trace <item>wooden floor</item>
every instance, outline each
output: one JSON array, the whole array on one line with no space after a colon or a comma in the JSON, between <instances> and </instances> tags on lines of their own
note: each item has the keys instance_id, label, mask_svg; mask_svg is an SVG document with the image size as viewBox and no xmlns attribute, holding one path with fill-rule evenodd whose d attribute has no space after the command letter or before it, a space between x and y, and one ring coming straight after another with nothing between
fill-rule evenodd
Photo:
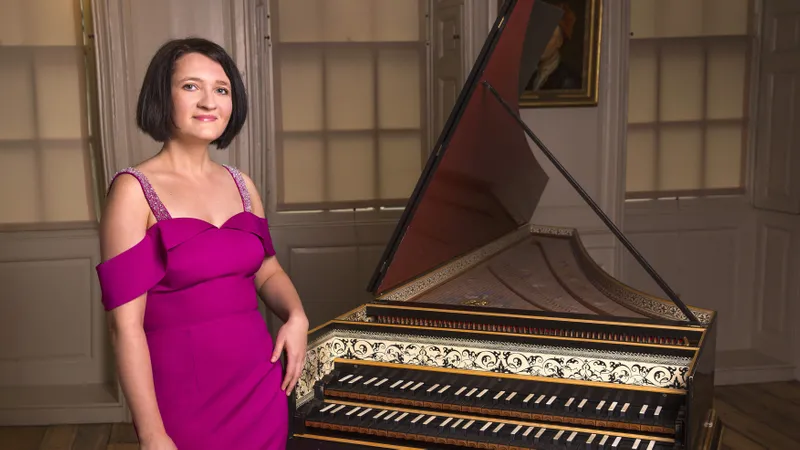
<instances>
[{"instance_id":1,"label":"wooden floor","mask_svg":"<svg viewBox=\"0 0 800 450\"><path fill-rule=\"evenodd\" d=\"M724 448L734 450L766 449L777 450L800 450L800 381L717 387L715 405L726 427L724 437ZM133 427L128 424L101 424L97 425L71 425L24 427L0 427L0 449L5 450L139 450Z\"/></svg>"}]
</instances>

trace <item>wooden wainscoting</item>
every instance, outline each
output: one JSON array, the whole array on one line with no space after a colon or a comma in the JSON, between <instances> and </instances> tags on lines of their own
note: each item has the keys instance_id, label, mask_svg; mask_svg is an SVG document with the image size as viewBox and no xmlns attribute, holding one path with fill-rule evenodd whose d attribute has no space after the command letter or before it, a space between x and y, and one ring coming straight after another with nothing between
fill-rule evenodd
<instances>
[{"instance_id":1,"label":"wooden wainscoting","mask_svg":"<svg viewBox=\"0 0 800 450\"><path fill-rule=\"evenodd\" d=\"M793 450L800 449L800 381L724 386L716 388L716 407L726 427L723 441L725 450ZM130 424L73 425L18 427L0 427L0 441L4 450L138 450L136 436Z\"/></svg>"}]
</instances>

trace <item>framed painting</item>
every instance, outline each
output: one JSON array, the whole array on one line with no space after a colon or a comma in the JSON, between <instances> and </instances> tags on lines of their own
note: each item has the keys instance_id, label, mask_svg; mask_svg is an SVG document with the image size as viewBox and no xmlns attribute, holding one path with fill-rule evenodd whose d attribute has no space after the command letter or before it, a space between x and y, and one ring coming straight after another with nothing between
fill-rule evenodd
<instances>
[{"instance_id":1,"label":"framed painting","mask_svg":"<svg viewBox=\"0 0 800 450\"><path fill-rule=\"evenodd\" d=\"M561 8L564 13L549 42L540 60L538 67L528 82L520 99L520 108L587 106L596 106L598 101L598 87L602 15L602 0L541 0ZM498 1L499 6L504 2Z\"/></svg>"}]
</instances>

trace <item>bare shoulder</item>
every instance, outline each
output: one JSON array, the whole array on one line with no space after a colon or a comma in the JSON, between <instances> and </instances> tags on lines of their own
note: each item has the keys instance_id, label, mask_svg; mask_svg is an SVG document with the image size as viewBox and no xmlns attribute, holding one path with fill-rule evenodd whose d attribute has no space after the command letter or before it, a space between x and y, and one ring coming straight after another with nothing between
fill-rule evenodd
<instances>
[{"instance_id":1,"label":"bare shoulder","mask_svg":"<svg viewBox=\"0 0 800 450\"><path fill-rule=\"evenodd\" d=\"M128 173L121 173L114 179L109 190L100 223L100 234L102 258L106 260L120 253L133 246L143 239L146 232L150 209L140 182L132 175Z\"/></svg>"},{"instance_id":2,"label":"bare shoulder","mask_svg":"<svg viewBox=\"0 0 800 450\"><path fill-rule=\"evenodd\" d=\"M252 179L244 172L240 171L244 182L249 194L251 200L252 208L252 212L258 216L263 218L265 214L262 200L259 194L256 186Z\"/></svg>"}]
</instances>

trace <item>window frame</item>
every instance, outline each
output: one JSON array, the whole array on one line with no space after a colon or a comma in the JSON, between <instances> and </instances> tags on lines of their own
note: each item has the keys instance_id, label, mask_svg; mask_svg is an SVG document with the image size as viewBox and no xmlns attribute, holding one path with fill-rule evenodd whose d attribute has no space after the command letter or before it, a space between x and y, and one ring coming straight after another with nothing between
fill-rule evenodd
<instances>
[{"instance_id":1,"label":"window frame","mask_svg":"<svg viewBox=\"0 0 800 450\"><path fill-rule=\"evenodd\" d=\"M263 29L257 35L263 35L266 46L260 57L264 58L265 75L262 98L267 112L264 117L267 127L265 139L269 148L265 161L267 177L265 186L267 207L271 213L277 214L290 223L307 222L310 216L324 220L337 220L350 216L355 220L396 220L402 212L409 198L344 201L331 201L300 203L284 201L283 192L284 181L283 158L280 142L283 132L281 125L280 68L277 63L281 51L275 47L288 44L278 44L274 38L279 32L277 0L265 0L262 23L257 27ZM377 61L377 53L384 48L416 48L421 52L420 85L422 96L420 104L420 171L424 167L433 140L432 121L432 90L431 7L429 0L418 0L420 9L420 40L404 42L369 41L353 43L326 43L321 41L289 43L289 46L306 46L314 48L330 47L341 48L351 47L372 48L373 61ZM289 132L287 134L322 135L323 139L332 134L362 133L346 131L324 130L301 132ZM377 155L380 151L377 140L382 128L376 123L373 128L362 132L372 134L375 145L373 152ZM374 192L379 194L380 184L380 159L375 157ZM377 75L373 78L376 82L374 102L378 114ZM387 128L388 132L417 131L410 129L396 130ZM326 147L323 140L323 156L328 154ZM377 71L377 64L372 67Z\"/></svg>"},{"instance_id":2,"label":"window frame","mask_svg":"<svg viewBox=\"0 0 800 450\"><path fill-rule=\"evenodd\" d=\"M758 75L759 53L761 38L761 20L762 0L748 0L748 14L747 35L703 35L693 36L633 38L632 31L628 36L628 58L631 53L630 48L637 42L656 46L656 81L655 118L653 122L639 123L630 123L628 107L625 114L626 155L630 148L627 138L631 129L654 128L655 154L656 162L653 167L655 184L658 185L659 167L658 159L661 152L659 146L659 130L665 127L696 124L700 124L703 138L705 138L709 124L742 123L742 139L739 186L727 188L712 188L629 191L626 182L623 191L625 203L637 203L654 200L672 200L752 197L751 191L757 120L757 100L759 85ZM662 46L679 44L683 42L700 43L703 50L703 88L702 118L698 120L660 122L659 117L659 104L660 90L658 86L661 75L660 67ZM706 118L708 100L707 96L709 49L712 45L727 42L741 42L745 45L744 88L742 109L743 115L741 119L712 119ZM704 173L707 151L705 140L702 145L702 151L700 172L702 186L707 178ZM625 92L626 97L629 97L630 81L628 81ZM632 169L624 158L625 172Z\"/></svg>"},{"instance_id":3,"label":"window frame","mask_svg":"<svg viewBox=\"0 0 800 450\"><path fill-rule=\"evenodd\" d=\"M86 220L68 221L48 221L43 219L35 222L0 222L0 232L24 232L72 230L98 230L105 195L102 189L106 179L103 168L102 138L100 128L100 96L98 78L98 65L95 42L94 15L93 0L73 0L73 5L77 20L76 34L77 46L68 48L80 49L83 55L82 71L79 76L85 96L86 105L85 116L81 118L86 138L64 139L0 139L0 151L7 146L15 146L21 143L30 142L32 150L38 154L42 152L41 143L83 143L85 155L84 181L87 189L87 204L90 218ZM43 216L42 205L47 202L39 192L39 216ZM41 176L40 158L37 158L37 179ZM34 61L28 61L31 73L35 73L36 69ZM24 53L34 54L36 46L26 46L34 48ZM15 47L6 47L4 51L16 51ZM43 183L37 182L37 187Z\"/></svg>"}]
</instances>

